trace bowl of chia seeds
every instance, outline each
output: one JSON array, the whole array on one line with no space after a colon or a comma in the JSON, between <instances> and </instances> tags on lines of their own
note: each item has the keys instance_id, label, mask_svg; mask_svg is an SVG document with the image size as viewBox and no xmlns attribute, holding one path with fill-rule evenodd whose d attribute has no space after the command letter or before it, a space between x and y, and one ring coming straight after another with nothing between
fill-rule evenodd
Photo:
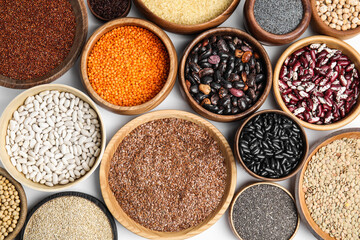
<instances>
[{"instance_id":1,"label":"bowl of chia seeds","mask_svg":"<svg viewBox=\"0 0 360 240\"><path fill-rule=\"evenodd\" d=\"M302 168L308 153L308 143L305 131L299 122L292 116L284 112L277 110L263 110L248 118L238 129L236 134L234 143L235 155L241 164L249 174L256 178L268 181L281 181L289 178L293 176Z\"/></svg>"},{"instance_id":2,"label":"bowl of chia seeds","mask_svg":"<svg viewBox=\"0 0 360 240\"><path fill-rule=\"evenodd\" d=\"M256 39L265 44L272 45L281 45L289 43L300 37L309 26L311 18L311 7L310 0L264 0L260 1L252 0L246 0L244 8L244 13L245 27L249 33L251 33Z\"/></svg>"},{"instance_id":3,"label":"bowl of chia seeds","mask_svg":"<svg viewBox=\"0 0 360 240\"><path fill-rule=\"evenodd\" d=\"M293 239L300 225L300 220L295 203L294 199L290 192L278 184L263 182L258 182L245 187L235 196L231 204L229 215L229 219L232 230L239 240L261 240L265 239L288 240Z\"/></svg>"}]
</instances>

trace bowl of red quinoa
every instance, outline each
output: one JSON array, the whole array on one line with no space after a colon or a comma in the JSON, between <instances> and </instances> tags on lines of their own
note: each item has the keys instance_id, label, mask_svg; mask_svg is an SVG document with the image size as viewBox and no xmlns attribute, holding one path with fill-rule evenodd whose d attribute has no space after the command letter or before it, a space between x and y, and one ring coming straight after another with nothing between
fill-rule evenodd
<instances>
[{"instance_id":1,"label":"bowl of red quinoa","mask_svg":"<svg viewBox=\"0 0 360 240\"><path fill-rule=\"evenodd\" d=\"M204 231L216 222L224 213L229 205L234 193L236 182L236 170L234 158L231 149L223 135L212 125L207 121L191 113L175 110L164 110L150 113L141 116L128 123L117 132L108 145L103 158L100 171L100 182L102 194L105 202L113 216L127 229L143 237L150 239L186 239Z\"/></svg>"},{"instance_id":2,"label":"bowl of red quinoa","mask_svg":"<svg viewBox=\"0 0 360 240\"><path fill-rule=\"evenodd\" d=\"M22 89L29 88L41 84L52 82L61 76L71 68L80 54L83 46L86 40L88 24L85 2L78 0L65 0L55 1L45 0L33 1L27 0L25 1L9 1L3 4L0 16L2 20L4 30L0 31L0 55L2 60L0 63L0 86Z\"/></svg>"},{"instance_id":3,"label":"bowl of red quinoa","mask_svg":"<svg viewBox=\"0 0 360 240\"><path fill-rule=\"evenodd\" d=\"M356 50L346 43L341 40L332 37L322 36L312 36L298 41L290 46L280 57L275 68L273 78L273 89L276 100L282 110L296 117L303 126L310 129L324 131L337 129L344 126L354 120L360 114L360 99L359 101L360 77L359 73L360 67L360 55Z\"/></svg>"}]
</instances>

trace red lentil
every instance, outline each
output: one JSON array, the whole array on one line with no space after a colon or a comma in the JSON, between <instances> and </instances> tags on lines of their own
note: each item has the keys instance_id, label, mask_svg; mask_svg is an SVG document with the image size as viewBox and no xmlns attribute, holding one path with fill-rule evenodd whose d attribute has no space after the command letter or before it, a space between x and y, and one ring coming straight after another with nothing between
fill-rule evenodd
<instances>
[{"instance_id":1,"label":"red lentil","mask_svg":"<svg viewBox=\"0 0 360 240\"><path fill-rule=\"evenodd\" d=\"M105 100L113 104L121 106L134 106L142 104L154 98L160 91L166 82L169 71L169 56L165 46L155 34L143 28L135 26L125 26L116 28L102 36L92 49L88 59L88 78L93 88L98 95Z\"/></svg>"},{"instance_id":2,"label":"red lentil","mask_svg":"<svg viewBox=\"0 0 360 240\"><path fill-rule=\"evenodd\" d=\"M143 226L150 229L165 232L177 232L197 225L205 220L218 206L224 194L226 183L227 174L224 157L216 141L210 136L208 132L194 123L185 120L173 118L167 118L153 121L140 125L124 138L118 147L112 159L109 174L109 181L110 187L119 204L128 216Z\"/></svg>"},{"instance_id":3,"label":"red lentil","mask_svg":"<svg viewBox=\"0 0 360 240\"><path fill-rule=\"evenodd\" d=\"M0 0L0 74L16 80L27 80L41 77L61 64L68 54L74 41L76 26L75 15L69 0L24 0L20 1Z\"/></svg>"}]
</instances>

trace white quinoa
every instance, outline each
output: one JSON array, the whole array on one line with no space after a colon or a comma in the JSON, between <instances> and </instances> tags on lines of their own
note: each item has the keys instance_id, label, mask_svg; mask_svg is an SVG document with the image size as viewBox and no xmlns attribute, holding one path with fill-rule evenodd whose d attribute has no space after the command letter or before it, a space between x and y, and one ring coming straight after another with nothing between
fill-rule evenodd
<instances>
[{"instance_id":1,"label":"white quinoa","mask_svg":"<svg viewBox=\"0 0 360 240\"><path fill-rule=\"evenodd\" d=\"M347 239L356 240L360 240L360 139L348 138L344 138L335 141L321 148L311 159L305 173L303 187L305 194L305 201L311 216L318 226L332 237L338 240L343 240Z\"/></svg>"},{"instance_id":2,"label":"white quinoa","mask_svg":"<svg viewBox=\"0 0 360 240\"><path fill-rule=\"evenodd\" d=\"M170 0L143 0L143 2L147 8L148 8L156 15L161 18L173 23L179 24L188 25L200 24L206 22L215 18L225 11L229 7L233 0L182 0L178 1Z\"/></svg>"}]
</instances>

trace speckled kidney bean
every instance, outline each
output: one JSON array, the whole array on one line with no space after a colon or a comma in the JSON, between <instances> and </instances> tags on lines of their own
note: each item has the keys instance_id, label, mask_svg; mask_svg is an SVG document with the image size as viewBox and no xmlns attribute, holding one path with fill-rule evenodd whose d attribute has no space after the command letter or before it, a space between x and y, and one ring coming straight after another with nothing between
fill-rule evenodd
<instances>
[{"instance_id":1,"label":"speckled kidney bean","mask_svg":"<svg viewBox=\"0 0 360 240\"><path fill-rule=\"evenodd\" d=\"M186 62L185 75L187 89L196 102L201 105L206 109L217 114L233 115L243 112L252 106L260 97L265 87L266 75L262 60L254 50L251 45L235 36L213 36L199 43L192 49Z\"/></svg>"},{"instance_id":2,"label":"speckled kidney bean","mask_svg":"<svg viewBox=\"0 0 360 240\"><path fill-rule=\"evenodd\" d=\"M289 110L300 119L310 123L322 125L323 124L330 124L338 121L343 118L352 110L358 99L360 82L359 73L350 59L339 50L329 48L324 44L312 44L308 46L298 50L291 54L284 62L279 74L279 87L284 101Z\"/></svg>"}]
</instances>

